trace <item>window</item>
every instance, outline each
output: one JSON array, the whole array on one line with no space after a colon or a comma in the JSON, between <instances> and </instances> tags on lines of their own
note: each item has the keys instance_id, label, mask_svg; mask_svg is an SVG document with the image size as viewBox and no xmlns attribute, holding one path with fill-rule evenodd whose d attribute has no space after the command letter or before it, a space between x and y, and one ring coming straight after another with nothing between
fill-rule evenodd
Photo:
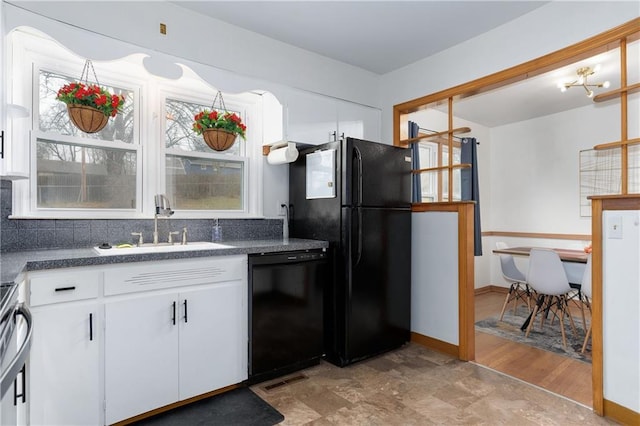
<instances>
[{"instance_id":1,"label":"window","mask_svg":"<svg viewBox=\"0 0 640 426\"><path fill-rule=\"evenodd\" d=\"M428 171L420 174L421 186L421 202L437 202L446 200L449 191L448 184L449 177L447 168L438 170ZM435 143L426 141L419 142L419 149L420 169L426 169L437 168L448 164L448 148L447 141L438 139ZM452 195L453 201L461 201L461 180L460 169L453 169L453 191ZM460 164L460 142L454 141L452 165Z\"/></svg>"},{"instance_id":2,"label":"window","mask_svg":"<svg viewBox=\"0 0 640 426\"><path fill-rule=\"evenodd\" d=\"M134 90L113 87L107 87L111 93L124 94L125 100L123 112L110 120L104 129L94 134L83 134L71 123L64 104L56 100L57 89L75 79L70 76L41 69L38 72L39 101L38 110L38 132L34 132L36 160L34 173L35 199L35 209L136 209L137 203L138 146L134 142Z\"/></svg>"},{"instance_id":3,"label":"window","mask_svg":"<svg viewBox=\"0 0 640 426\"><path fill-rule=\"evenodd\" d=\"M65 84L78 79L85 61L45 36L28 29L12 31L9 39L12 53L8 83L12 92L11 102L23 105L32 105L33 119L30 129L11 129L15 138L23 137L30 141L19 156L30 175L29 181L15 184L14 217L118 218L149 217L153 212L153 195L163 193L169 197L177 217L244 217L261 215L261 157L263 93L224 94L226 109L241 116L248 128L246 142L239 138L228 151L216 152L207 147L202 138L192 131L193 115L205 108L210 109L217 90L184 66L183 78L172 80L156 77L148 73L143 64L144 55L138 54L111 61L93 61L99 85L114 93L126 96L123 111L109 121L105 129L93 134L84 134L71 123L64 103L56 100L57 90Z\"/></svg>"},{"instance_id":4,"label":"window","mask_svg":"<svg viewBox=\"0 0 640 426\"><path fill-rule=\"evenodd\" d=\"M176 209L197 210L231 210L242 211L245 203L243 185L245 179L246 163L244 142L239 137L232 147L223 153L212 152L205 143L202 137L191 131L193 116L205 108L211 110L210 106L168 98L165 100L166 110L166 164L165 169L168 195L172 200ZM246 123L246 116L243 111L227 107L228 112L236 112Z\"/></svg>"}]
</instances>

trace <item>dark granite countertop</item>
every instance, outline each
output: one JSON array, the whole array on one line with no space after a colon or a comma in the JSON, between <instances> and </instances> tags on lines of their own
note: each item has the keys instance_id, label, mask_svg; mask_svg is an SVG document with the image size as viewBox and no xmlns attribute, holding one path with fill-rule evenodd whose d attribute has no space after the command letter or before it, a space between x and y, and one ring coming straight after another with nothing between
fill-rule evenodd
<instances>
[{"instance_id":1,"label":"dark granite countertop","mask_svg":"<svg viewBox=\"0 0 640 426\"><path fill-rule=\"evenodd\" d=\"M96 253L93 248L84 248L57 250L39 250L1 253L0 258L1 285L9 285L21 281L23 274L29 271L108 264L201 257L278 252L324 248L330 247L327 241L322 241L290 238L286 241L282 240L260 240L224 241L220 243L231 247L217 249L130 254L102 256Z\"/></svg>"}]
</instances>

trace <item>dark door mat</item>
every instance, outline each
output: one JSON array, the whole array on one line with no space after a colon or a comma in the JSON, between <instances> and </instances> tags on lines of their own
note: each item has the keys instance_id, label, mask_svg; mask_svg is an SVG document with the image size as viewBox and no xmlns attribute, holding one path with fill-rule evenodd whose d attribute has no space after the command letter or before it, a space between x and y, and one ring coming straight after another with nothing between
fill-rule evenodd
<instances>
[{"instance_id":1,"label":"dark door mat","mask_svg":"<svg viewBox=\"0 0 640 426\"><path fill-rule=\"evenodd\" d=\"M241 426L271 426L284 421L284 416L248 388L239 388L234 390L192 403L152 417L136 422L135 425L162 426L228 425Z\"/></svg>"}]
</instances>

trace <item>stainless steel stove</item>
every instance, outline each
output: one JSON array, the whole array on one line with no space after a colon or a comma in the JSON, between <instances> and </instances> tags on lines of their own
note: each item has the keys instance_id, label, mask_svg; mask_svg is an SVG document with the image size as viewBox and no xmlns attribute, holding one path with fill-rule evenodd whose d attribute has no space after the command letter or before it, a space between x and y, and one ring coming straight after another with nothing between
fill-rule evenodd
<instances>
[{"instance_id":1,"label":"stainless steel stove","mask_svg":"<svg viewBox=\"0 0 640 426\"><path fill-rule=\"evenodd\" d=\"M28 308L18 300L18 285L0 286L0 420L0 424L7 425L15 424L15 406L20 397L24 403L26 395L24 386L26 381L24 367L30 350L33 327L31 314ZM18 322L20 317L26 322L26 331L21 342L18 341L19 330L23 330ZM13 387L13 398L3 398L7 391ZM23 380L21 386L16 382L19 374Z\"/></svg>"}]
</instances>

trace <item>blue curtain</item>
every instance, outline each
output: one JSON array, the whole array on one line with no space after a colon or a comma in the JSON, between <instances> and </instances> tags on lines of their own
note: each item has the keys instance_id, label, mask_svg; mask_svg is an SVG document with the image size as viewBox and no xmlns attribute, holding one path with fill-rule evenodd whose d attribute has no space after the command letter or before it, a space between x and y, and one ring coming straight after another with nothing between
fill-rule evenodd
<instances>
[{"instance_id":1,"label":"blue curtain","mask_svg":"<svg viewBox=\"0 0 640 426\"><path fill-rule=\"evenodd\" d=\"M421 183L419 174L412 174L412 202L417 203L422 202L421 193ZM419 145L420 144L416 143L411 144L412 158L412 169L416 170L420 168L419 151ZM416 122L408 121L408 137L411 138L417 137L419 133L419 126Z\"/></svg>"},{"instance_id":2,"label":"blue curtain","mask_svg":"<svg viewBox=\"0 0 640 426\"><path fill-rule=\"evenodd\" d=\"M475 138L462 138L461 159L461 163L467 164L471 164L471 168L461 169L461 199L465 201L471 200L475 201L474 214L474 252L475 256L482 256L482 250L481 229L480 220L480 202L478 176L477 151L477 142Z\"/></svg>"}]
</instances>

